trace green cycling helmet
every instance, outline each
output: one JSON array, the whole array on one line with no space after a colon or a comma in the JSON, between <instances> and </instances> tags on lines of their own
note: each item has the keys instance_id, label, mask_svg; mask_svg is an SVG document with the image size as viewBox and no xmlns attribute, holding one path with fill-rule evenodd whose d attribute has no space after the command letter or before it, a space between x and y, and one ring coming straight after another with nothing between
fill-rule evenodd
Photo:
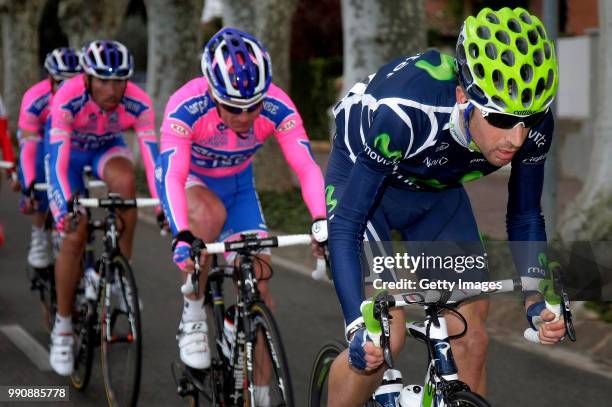
<instances>
[{"instance_id":1,"label":"green cycling helmet","mask_svg":"<svg viewBox=\"0 0 612 407\"><path fill-rule=\"evenodd\" d=\"M511 9L506 7L496 11L486 8L482 9L476 17L470 16L464 22L456 47L456 66L460 83L466 92L468 99L479 108L489 112L497 112L520 116L526 116L545 111L552 102L556 94L558 86L558 67L553 43L548 37L541 21L522 8Z\"/></svg>"}]
</instances>

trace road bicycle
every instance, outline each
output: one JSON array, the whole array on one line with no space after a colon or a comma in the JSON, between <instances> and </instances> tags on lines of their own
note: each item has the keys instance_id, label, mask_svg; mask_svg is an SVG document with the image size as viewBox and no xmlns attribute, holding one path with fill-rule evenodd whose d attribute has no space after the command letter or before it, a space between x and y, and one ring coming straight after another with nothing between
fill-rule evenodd
<instances>
[{"instance_id":1,"label":"road bicycle","mask_svg":"<svg viewBox=\"0 0 612 407\"><path fill-rule=\"evenodd\" d=\"M207 254L234 252L238 254L232 265L219 265L215 256L209 272L205 295L206 302L213 316L212 328L216 351L209 369L199 370L173 363L173 375L178 387L177 391L180 396L187 398L190 405L221 406L258 406L262 396L257 394L256 387L258 382L268 386L269 406L294 406L293 390L288 365L279 330L272 314L260 297L255 274L255 266L258 262L262 268L269 268L271 278L272 270L270 264L263 262L256 254L265 248L295 245L311 245L311 235L293 235L258 238L256 234L243 234L239 241L205 244L197 239L192 246L192 257L196 270L181 288L183 294L199 292L200 257L204 249ZM226 278L234 281L236 289L236 303L226 309L223 293L223 282Z\"/></svg>"},{"instance_id":2,"label":"road bicycle","mask_svg":"<svg viewBox=\"0 0 612 407\"><path fill-rule=\"evenodd\" d=\"M84 390L88 384L90 379L95 348L100 346L102 371L106 397L110 406L135 406L138 399L142 361L142 335L140 311L137 286L130 263L120 250L119 243L123 221L117 210L127 208L157 206L160 200L154 198L123 198L110 192L106 198L75 198L68 203L74 217L78 217L78 207L93 208L103 208L106 212L104 219L94 220L88 216L87 233L89 242L93 242L97 231L102 232L103 249L98 258L90 251L91 262L86 259L84 263L85 269L84 274L76 294L73 324L75 335L75 346L74 369L70 379L72 386L79 390Z\"/></svg>"},{"instance_id":3,"label":"road bicycle","mask_svg":"<svg viewBox=\"0 0 612 407\"><path fill-rule=\"evenodd\" d=\"M464 335L468 328L466 320L454 307L461 302L477 296L516 291L538 291L544 296L546 307L558 317L564 317L567 335L572 341L576 340L567 294L561 285L560 270L552 270L547 279L521 277L493 282L499 288L485 291L479 289L446 291L435 290L413 291L392 295L385 291L380 292L372 299L362 303L361 308L368 333L376 345L382 348L387 369L384 375L382 384L364 406L433 407L486 407L490 404L482 397L472 392L466 384L460 381L449 340ZM417 305L423 308L425 315L424 321L406 322L406 332L408 336L424 343L427 349L428 365L423 385L410 385L403 387L400 372L393 369L394 365L390 348L390 322L389 309L396 307L406 307L410 305ZM344 343L336 341L324 345L317 355L311 372L308 395L309 407L317 407L327 405L329 371L334 360L346 347ZM445 313L452 314L461 320L464 326L463 332L452 336L448 334ZM538 332L529 327L523 334L528 341L539 343Z\"/></svg>"},{"instance_id":4,"label":"road bicycle","mask_svg":"<svg viewBox=\"0 0 612 407\"><path fill-rule=\"evenodd\" d=\"M51 332L55 320L55 316L57 309L57 303L55 287L54 261L46 267L38 268L28 266L26 269L26 274L30 283L30 290L38 293L43 315L43 322L48 331ZM83 195L88 196L91 190L107 187L103 180L95 179L92 174L91 166L84 166L83 173L84 185L87 185ZM53 219L48 211L44 225L45 231L50 232L53 255L54 259L59 251L60 238L59 234L55 231ZM88 240L85 254L83 260L83 264L93 264L93 240ZM35 183L32 187L29 193L31 199L34 199L34 192L39 191L46 192L48 187L47 183Z\"/></svg>"}]
</instances>

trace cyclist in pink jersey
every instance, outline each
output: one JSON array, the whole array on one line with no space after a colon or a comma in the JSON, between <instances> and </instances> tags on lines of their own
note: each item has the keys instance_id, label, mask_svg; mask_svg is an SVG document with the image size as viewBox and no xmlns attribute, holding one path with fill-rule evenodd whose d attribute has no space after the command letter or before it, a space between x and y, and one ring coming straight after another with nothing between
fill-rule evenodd
<instances>
[{"instance_id":1,"label":"cyclist in pink jersey","mask_svg":"<svg viewBox=\"0 0 612 407\"><path fill-rule=\"evenodd\" d=\"M123 138L123 132L132 127L139 142L151 195L156 197L153 170L158 151L158 146L154 128L154 111L149 96L142 90L127 80L133 72L133 57L124 45L118 42L101 40L92 42L83 49L80 63L85 73L66 81L54 96L51 105L51 123L49 132L45 168L49 186L49 204L58 229L65 233L55 265L58 311L51 338L50 363L54 370L60 375L70 375L73 369L73 343L71 319L75 291L81 274L80 261L86 242L86 222L80 221L73 227L72 216L67 209L67 202L73 195L83 191L82 169L86 165L91 166L95 176L105 181L110 191L125 197L135 197L135 182L132 155ZM135 209L127 209L121 212L124 226L119 244L124 255L130 258L137 214Z\"/></svg>"},{"instance_id":2,"label":"cyclist in pink jersey","mask_svg":"<svg viewBox=\"0 0 612 407\"><path fill-rule=\"evenodd\" d=\"M268 54L258 40L248 34L229 28L223 28L206 45L202 59L202 69L205 76L190 81L172 95L166 107L161 133L161 149L156 173L159 195L173 234L173 260L182 271L184 280L193 269L189 251L194 235L206 242L233 240L246 231L265 236L267 231L253 182L252 157L269 137L274 136L290 166L297 175L301 186L303 198L318 229L324 229L319 239L326 240L325 208L322 173L311 154L309 140L296 107L287 95L271 82L271 67ZM205 312L203 308L203 294L185 296L183 313L177 336L181 359L186 365L200 369L208 367L210 363ZM264 277L258 285L266 302L272 303ZM201 288L205 287L206 273L202 273ZM269 262L269 253L260 255ZM317 246L313 244L313 251L318 254Z\"/></svg>"},{"instance_id":3,"label":"cyclist in pink jersey","mask_svg":"<svg viewBox=\"0 0 612 407\"><path fill-rule=\"evenodd\" d=\"M23 193L20 203L20 209L23 213L32 214L32 224L31 242L28 254L28 263L35 268L45 268L52 263L48 234L44 231L44 224L48 209L48 202L46 193L41 191L32 193L33 183L45 183L45 178L43 161L44 153L44 132L49 112L50 100L62 81L73 77L82 71L80 66L78 53L73 48L59 47L46 55L44 66L48 73L48 77L29 88L23 96L20 110L18 126L18 138L20 147L19 162L19 177Z\"/></svg>"}]
</instances>

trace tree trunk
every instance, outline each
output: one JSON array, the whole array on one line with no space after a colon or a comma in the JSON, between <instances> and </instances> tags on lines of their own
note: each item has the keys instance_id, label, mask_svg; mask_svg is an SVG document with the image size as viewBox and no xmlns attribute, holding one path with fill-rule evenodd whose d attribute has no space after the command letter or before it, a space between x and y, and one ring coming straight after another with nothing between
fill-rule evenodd
<instances>
[{"instance_id":1,"label":"tree trunk","mask_svg":"<svg viewBox=\"0 0 612 407\"><path fill-rule=\"evenodd\" d=\"M203 5L203 0L145 0L148 20L148 52L147 91L153 102L156 114L157 129L161 124L166 104L170 96L181 86L186 82L201 74L200 67L200 58L201 52L198 42L198 27Z\"/></svg>"},{"instance_id":2,"label":"tree trunk","mask_svg":"<svg viewBox=\"0 0 612 407\"><path fill-rule=\"evenodd\" d=\"M129 0L101 0L93 1L71 0L60 0L58 6L58 18L64 32L68 38L70 46L79 49L89 42L98 39L113 39L120 27L126 12Z\"/></svg>"},{"instance_id":3,"label":"tree trunk","mask_svg":"<svg viewBox=\"0 0 612 407\"><path fill-rule=\"evenodd\" d=\"M27 89L40 79L39 43L38 30L39 22L43 8L38 0L23 0L21 1L0 1L0 12L2 35L2 77L4 81L3 90L3 96L7 110L11 132L14 133L16 128L21 100L22 96Z\"/></svg>"},{"instance_id":4,"label":"tree trunk","mask_svg":"<svg viewBox=\"0 0 612 407\"><path fill-rule=\"evenodd\" d=\"M588 175L584 178L585 183L582 191L568 207L559 224L558 231L562 239L567 241L576 240L612 240L612 184L609 179L612 172L612 162L609 158L612 154L612 116L609 111L612 101L612 2L605 0L599 0L599 49L597 66L601 67L598 77L598 87L596 109L594 122L593 146Z\"/></svg>"},{"instance_id":5,"label":"tree trunk","mask_svg":"<svg viewBox=\"0 0 612 407\"><path fill-rule=\"evenodd\" d=\"M223 3L223 13L224 25L234 27L246 31L259 39L268 50L273 66L273 82L287 92L289 92L290 74L290 67L289 54L291 34L290 22L297 6L297 0L263 0L256 2L245 0L235 0ZM259 153L255 156L254 167L258 188L264 190L286 191L292 188L290 171L276 141L266 143Z\"/></svg>"},{"instance_id":6,"label":"tree trunk","mask_svg":"<svg viewBox=\"0 0 612 407\"><path fill-rule=\"evenodd\" d=\"M425 49L426 45L426 36L424 0L393 0L381 1L359 0L342 0L342 14L344 53L343 95L357 82L376 72L382 65L399 56L414 54Z\"/></svg>"}]
</instances>

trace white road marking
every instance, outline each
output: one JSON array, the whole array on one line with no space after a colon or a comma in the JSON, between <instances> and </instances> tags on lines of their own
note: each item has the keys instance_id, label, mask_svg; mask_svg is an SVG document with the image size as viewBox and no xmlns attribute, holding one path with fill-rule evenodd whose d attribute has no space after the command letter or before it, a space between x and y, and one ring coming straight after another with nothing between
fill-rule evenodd
<instances>
[{"instance_id":1,"label":"white road marking","mask_svg":"<svg viewBox=\"0 0 612 407\"><path fill-rule=\"evenodd\" d=\"M49 363L49 354L46 348L39 343L25 330L19 325L1 325L0 330L11 342L25 354L40 371L52 371L51 367Z\"/></svg>"}]
</instances>

